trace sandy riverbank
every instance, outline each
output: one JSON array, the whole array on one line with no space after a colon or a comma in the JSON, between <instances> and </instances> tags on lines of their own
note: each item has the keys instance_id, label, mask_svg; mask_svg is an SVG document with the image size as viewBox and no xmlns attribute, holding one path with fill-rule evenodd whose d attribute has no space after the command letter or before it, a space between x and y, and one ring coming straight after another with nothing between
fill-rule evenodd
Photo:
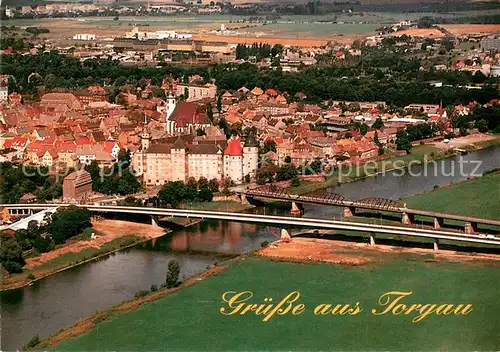
<instances>
[{"instance_id":1,"label":"sandy riverbank","mask_svg":"<svg viewBox=\"0 0 500 352\"><path fill-rule=\"evenodd\" d=\"M98 221L93 221L92 226L95 231L100 234L94 239L86 241L81 241L73 242L69 241L62 247L46 253L43 253L39 256L27 259L25 269L31 270L42 264L50 261L65 254L72 253L77 253L89 248L99 248L106 243L110 242L120 237L132 235L141 237L144 239L152 239L164 235L164 229L145 224L125 221L113 220L102 220Z\"/></svg>"},{"instance_id":2,"label":"sandy riverbank","mask_svg":"<svg viewBox=\"0 0 500 352\"><path fill-rule=\"evenodd\" d=\"M442 141L434 144L435 147L443 150L447 150L455 148L477 149L481 149L485 144L496 142L500 143L500 138L498 135L478 133L474 133L466 136L455 138L446 143Z\"/></svg>"},{"instance_id":3,"label":"sandy riverbank","mask_svg":"<svg viewBox=\"0 0 500 352\"><path fill-rule=\"evenodd\" d=\"M376 254L403 254L423 256L427 256L432 255L432 259L436 261L450 261L467 263L489 261L500 263L500 256L495 254L461 253L445 250L441 250L436 252L431 249L419 248L409 248L385 245L377 245L371 246L367 244L323 239L299 238L293 238L290 242L278 241L256 252L256 255L268 257L276 260L300 262L325 262L339 264L356 265L360 265L378 261L390 260L390 256L379 256Z\"/></svg>"}]
</instances>

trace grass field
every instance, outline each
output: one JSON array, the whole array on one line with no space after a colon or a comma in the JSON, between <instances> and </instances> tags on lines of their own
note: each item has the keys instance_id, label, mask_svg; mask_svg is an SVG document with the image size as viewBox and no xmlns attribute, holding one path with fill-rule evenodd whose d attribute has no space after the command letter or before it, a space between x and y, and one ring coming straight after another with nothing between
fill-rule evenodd
<instances>
[{"instance_id":1,"label":"grass field","mask_svg":"<svg viewBox=\"0 0 500 352\"><path fill-rule=\"evenodd\" d=\"M83 335L55 346L55 350L190 350L194 351L215 350L389 350L448 350L453 351L476 350L499 350L500 306L497 296L500 285L497 279L500 267L402 260L353 267L325 264L301 264L269 261L263 258L252 258L234 263L225 273L204 280L131 311L121 313L102 322ZM241 292L248 290L255 294L250 303L262 303L265 297L271 297L275 303L294 290L300 291L299 303L305 304L305 312L299 315L275 315L267 322L262 321L263 317L252 314L224 316L219 311L224 305L220 296L230 290ZM382 294L390 291L412 291L413 295L405 299L408 304L444 303L473 305L473 311L465 316L430 316L418 323L410 322L416 315L387 315L376 316L371 313L372 308L382 309L377 302ZM354 305L358 301L363 311L356 316L314 316L313 311L315 306L321 303Z\"/></svg>"},{"instance_id":2,"label":"grass field","mask_svg":"<svg viewBox=\"0 0 500 352\"><path fill-rule=\"evenodd\" d=\"M422 194L409 197L404 199L408 207L412 208L452 213L463 215L470 215L487 218L496 219L500 219L500 173L496 173L483 176L480 178L454 185L450 187L442 188Z\"/></svg>"}]
</instances>

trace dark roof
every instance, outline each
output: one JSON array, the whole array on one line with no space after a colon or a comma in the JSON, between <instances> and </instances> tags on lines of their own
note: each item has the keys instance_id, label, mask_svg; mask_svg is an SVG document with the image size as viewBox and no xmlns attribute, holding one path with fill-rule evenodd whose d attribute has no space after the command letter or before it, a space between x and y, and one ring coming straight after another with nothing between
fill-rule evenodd
<instances>
[{"instance_id":1,"label":"dark roof","mask_svg":"<svg viewBox=\"0 0 500 352\"><path fill-rule=\"evenodd\" d=\"M153 140L152 143L157 144L171 144L175 143L178 139L182 139L185 142L190 142L194 140L195 136L191 135L182 135L178 136L166 137Z\"/></svg>"},{"instance_id":2,"label":"dark roof","mask_svg":"<svg viewBox=\"0 0 500 352\"><path fill-rule=\"evenodd\" d=\"M64 181L73 181L74 186L76 187L90 183L92 183L92 179L90 174L87 171L83 170L79 170L81 171L76 171L70 174L65 177Z\"/></svg>"},{"instance_id":3,"label":"dark roof","mask_svg":"<svg viewBox=\"0 0 500 352\"><path fill-rule=\"evenodd\" d=\"M217 154L220 150L216 144L201 144L197 145L191 145L189 148L189 153L192 154Z\"/></svg>"},{"instance_id":4,"label":"dark roof","mask_svg":"<svg viewBox=\"0 0 500 352\"><path fill-rule=\"evenodd\" d=\"M173 146L172 144L151 144L149 148L147 149L146 153L159 154L170 154L171 150Z\"/></svg>"},{"instance_id":5,"label":"dark roof","mask_svg":"<svg viewBox=\"0 0 500 352\"><path fill-rule=\"evenodd\" d=\"M56 136L60 136L68 134L71 134L72 136L72 132L70 128L66 127L57 127L59 128L54 128L54 134L55 132Z\"/></svg>"},{"instance_id":6,"label":"dark roof","mask_svg":"<svg viewBox=\"0 0 500 352\"><path fill-rule=\"evenodd\" d=\"M106 139L103 132L97 131L93 132L92 131L92 136L95 141L98 142L105 142L106 140Z\"/></svg>"},{"instance_id":7,"label":"dark roof","mask_svg":"<svg viewBox=\"0 0 500 352\"><path fill-rule=\"evenodd\" d=\"M244 147L258 147L258 142L256 141L255 137L251 132L251 135L250 133L245 141Z\"/></svg>"}]
</instances>

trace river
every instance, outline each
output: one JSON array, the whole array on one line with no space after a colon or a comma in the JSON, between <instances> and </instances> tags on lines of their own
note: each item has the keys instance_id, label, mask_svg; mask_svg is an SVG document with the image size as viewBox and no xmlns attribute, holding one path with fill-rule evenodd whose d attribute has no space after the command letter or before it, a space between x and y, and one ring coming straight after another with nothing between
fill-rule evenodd
<instances>
[{"instance_id":1,"label":"river","mask_svg":"<svg viewBox=\"0 0 500 352\"><path fill-rule=\"evenodd\" d=\"M139 291L148 289L153 285L159 285L164 282L167 262L172 259L178 260L181 265L181 277L189 277L202 272L209 266L226 258L224 255L235 255L248 252L260 247L263 241L274 241L279 234L274 230L264 226L228 222L206 221L187 229L170 234L164 237L109 256L100 260L83 265L41 280L32 286L0 294L1 304L1 351L18 349L28 342L37 333L41 339L52 334L82 318L87 317L100 310L104 310L132 298ZM408 173L402 176L398 176L391 172L362 180L357 182L334 187L329 191L341 194L351 201L369 197L381 197L395 199L430 190L436 185L440 186L466 179L475 166L470 163L462 164L464 172L460 172L460 160L467 161L482 160L478 173L500 167L500 146L460 156L440 160L433 164L427 164L427 175L413 176ZM340 215L339 208L309 205L305 205L305 216L329 218ZM254 208L251 212L268 213L280 213L277 209ZM424 165L415 165L411 170L413 175L422 173ZM440 170L446 171L444 176Z\"/></svg>"}]
</instances>

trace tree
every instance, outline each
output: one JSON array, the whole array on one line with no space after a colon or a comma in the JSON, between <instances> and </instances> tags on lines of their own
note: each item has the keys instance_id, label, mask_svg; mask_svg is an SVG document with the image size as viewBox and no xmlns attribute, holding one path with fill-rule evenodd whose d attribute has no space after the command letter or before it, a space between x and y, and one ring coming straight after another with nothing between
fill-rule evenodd
<instances>
[{"instance_id":1,"label":"tree","mask_svg":"<svg viewBox=\"0 0 500 352\"><path fill-rule=\"evenodd\" d=\"M121 195L125 195L137 193L141 188L141 186L139 182L135 176L134 176L128 169L123 172L122 176L118 181L117 188L117 192Z\"/></svg>"},{"instance_id":2,"label":"tree","mask_svg":"<svg viewBox=\"0 0 500 352\"><path fill-rule=\"evenodd\" d=\"M298 177L299 176L295 176L292 178L291 185L293 187L298 187L300 185L300 181Z\"/></svg>"},{"instance_id":3,"label":"tree","mask_svg":"<svg viewBox=\"0 0 500 352\"><path fill-rule=\"evenodd\" d=\"M360 125L360 129L359 129L362 136L365 136L366 135L368 131L368 126L364 123Z\"/></svg>"},{"instance_id":4,"label":"tree","mask_svg":"<svg viewBox=\"0 0 500 352\"><path fill-rule=\"evenodd\" d=\"M217 98L217 110L220 114L222 111L222 96L220 93Z\"/></svg>"},{"instance_id":5,"label":"tree","mask_svg":"<svg viewBox=\"0 0 500 352\"><path fill-rule=\"evenodd\" d=\"M246 183L250 183L251 179L251 178L250 174L246 174L244 178L245 182Z\"/></svg>"},{"instance_id":6,"label":"tree","mask_svg":"<svg viewBox=\"0 0 500 352\"><path fill-rule=\"evenodd\" d=\"M264 142L264 145L260 152L260 154L265 154L269 152L269 151L276 152L276 142L273 140L266 140L268 141Z\"/></svg>"},{"instance_id":7,"label":"tree","mask_svg":"<svg viewBox=\"0 0 500 352\"><path fill-rule=\"evenodd\" d=\"M173 182L167 182L158 193L158 197L160 200L160 204L164 207L170 206L175 207L179 205L181 201L185 199L186 191L186 186L183 182L179 181Z\"/></svg>"},{"instance_id":8,"label":"tree","mask_svg":"<svg viewBox=\"0 0 500 352\"><path fill-rule=\"evenodd\" d=\"M293 179L293 178L298 176L298 172L296 168L289 164L287 164L279 168L279 169L276 175L276 181L280 181Z\"/></svg>"},{"instance_id":9,"label":"tree","mask_svg":"<svg viewBox=\"0 0 500 352\"><path fill-rule=\"evenodd\" d=\"M124 168L129 166L131 160L130 151L125 149L121 149L118 154L118 161L120 165Z\"/></svg>"},{"instance_id":10,"label":"tree","mask_svg":"<svg viewBox=\"0 0 500 352\"><path fill-rule=\"evenodd\" d=\"M482 119L475 122L475 127L480 131L478 132L484 133L488 131L488 122L486 120Z\"/></svg>"},{"instance_id":11,"label":"tree","mask_svg":"<svg viewBox=\"0 0 500 352\"><path fill-rule=\"evenodd\" d=\"M170 260L167 265L166 282L166 287L169 288L173 288L178 286L179 282L180 267L179 263L175 260Z\"/></svg>"},{"instance_id":12,"label":"tree","mask_svg":"<svg viewBox=\"0 0 500 352\"><path fill-rule=\"evenodd\" d=\"M284 162L288 164L292 162L290 161L292 161L290 156L287 155L284 159Z\"/></svg>"},{"instance_id":13,"label":"tree","mask_svg":"<svg viewBox=\"0 0 500 352\"><path fill-rule=\"evenodd\" d=\"M384 127L384 124L382 119L381 118L377 118L373 124L372 127L376 129L380 129L380 128Z\"/></svg>"},{"instance_id":14,"label":"tree","mask_svg":"<svg viewBox=\"0 0 500 352\"><path fill-rule=\"evenodd\" d=\"M213 198L213 193L208 189L207 188L200 190L197 194L197 198L199 201L206 202L211 202Z\"/></svg>"},{"instance_id":15,"label":"tree","mask_svg":"<svg viewBox=\"0 0 500 352\"><path fill-rule=\"evenodd\" d=\"M89 209L77 207L73 205L69 205L71 206L58 208L57 212L52 215L52 221L46 228L47 232L51 234L56 244L60 244L64 243L66 239L70 238L79 234L85 229L91 226L91 215Z\"/></svg>"},{"instance_id":16,"label":"tree","mask_svg":"<svg viewBox=\"0 0 500 352\"><path fill-rule=\"evenodd\" d=\"M208 186L210 191L214 193L218 193L219 191L219 181L215 178L214 178L210 180Z\"/></svg>"},{"instance_id":17,"label":"tree","mask_svg":"<svg viewBox=\"0 0 500 352\"><path fill-rule=\"evenodd\" d=\"M396 137L396 142L397 150L403 150L409 153L412 147L412 145L407 133L405 130L401 130L397 132Z\"/></svg>"},{"instance_id":18,"label":"tree","mask_svg":"<svg viewBox=\"0 0 500 352\"><path fill-rule=\"evenodd\" d=\"M22 256L22 249L15 239L10 236L6 234L0 234L0 262L3 268L10 273L18 273L22 272L25 262Z\"/></svg>"},{"instance_id":19,"label":"tree","mask_svg":"<svg viewBox=\"0 0 500 352\"><path fill-rule=\"evenodd\" d=\"M206 111L207 117L212 124L213 122L213 109L211 104L209 102L206 107Z\"/></svg>"},{"instance_id":20,"label":"tree","mask_svg":"<svg viewBox=\"0 0 500 352\"><path fill-rule=\"evenodd\" d=\"M209 183L209 182L205 177L201 176L198 181L197 184L198 190L210 190Z\"/></svg>"}]
</instances>

